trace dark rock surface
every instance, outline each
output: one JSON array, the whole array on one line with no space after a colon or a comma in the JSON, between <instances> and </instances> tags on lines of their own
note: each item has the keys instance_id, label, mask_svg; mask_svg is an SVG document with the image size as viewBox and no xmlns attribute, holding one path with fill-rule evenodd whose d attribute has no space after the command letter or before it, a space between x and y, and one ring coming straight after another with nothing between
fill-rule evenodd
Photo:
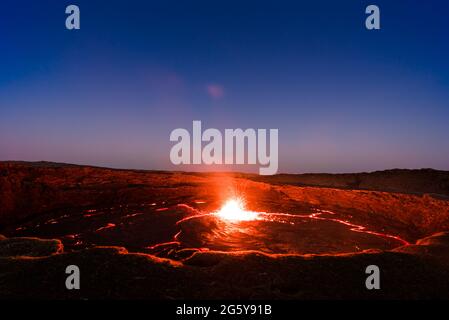
<instances>
[{"instance_id":1,"label":"dark rock surface","mask_svg":"<svg viewBox=\"0 0 449 320\"><path fill-rule=\"evenodd\" d=\"M424 193L437 195L445 198L449 197L449 172L431 169L421 169L417 170L401 169L378 171L367 173L327 174L323 173L305 174L280 174L272 176L253 176L252 179L275 184L287 184L299 186L311 186L337 188L356 190L369 190L393 192L406 193L415 193L420 194Z\"/></svg>"},{"instance_id":2,"label":"dark rock surface","mask_svg":"<svg viewBox=\"0 0 449 320\"><path fill-rule=\"evenodd\" d=\"M0 166L0 231L9 237L0 236L0 298L85 299L130 299L134 298L155 299L240 299L412 299L449 298L449 206L447 184L448 173L431 170L397 170L365 174L343 175L280 175L272 177L261 177L243 174L193 173L119 170L49 163L20 163L2 162ZM185 249L176 260L133 252L118 246L111 247L97 246L74 251L64 250L61 241L8 236L33 219L46 216L51 222L52 212L75 208L132 206L136 204L167 204L194 203L196 199L208 199L200 208L206 212L214 210L234 192L243 195L248 202L248 209L265 212L304 212L311 209L330 210L355 223L360 223L374 231L398 235L413 244L389 250L368 250L357 253L309 255L289 254L266 254L256 251L238 252L200 251ZM365 269L370 263L381 267L381 290L366 290L365 285ZM65 285L65 268L73 263L81 268L81 290L66 290Z\"/></svg>"},{"instance_id":3,"label":"dark rock surface","mask_svg":"<svg viewBox=\"0 0 449 320\"><path fill-rule=\"evenodd\" d=\"M408 171L399 170L397 175L392 170L384 173L389 178L377 183L378 188L392 189L393 181L405 180L401 190L405 192L413 191L412 182L416 180L423 193L416 194L392 192L307 186L300 187L288 179L300 180L307 175L283 175L268 177L238 174L189 173L107 169L103 168L47 163L30 163L0 162L0 232L9 226L29 220L44 213L60 209L91 206L109 206L158 201L175 202L181 203L186 200L206 198L211 199L204 209L214 208L236 190L247 199L251 210L286 212L306 210L312 207L337 211L364 222L367 226L385 226L385 231L400 235L406 239L413 241L440 231L449 230L449 200L425 192L435 192L431 186L435 184L443 184L449 173L424 170ZM324 175L327 186L340 185L341 175ZM381 173L372 173L376 177L385 175ZM268 182L255 182L255 178ZM314 180L308 182L312 185L318 182ZM426 179L425 172L429 173Z\"/></svg>"},{"instance_id":4,"label":"dark rock surface","mask_svg":"<svg viewBox=\"0 0 449 320\"><path fill-rule=\"evenodd\" d=\"M46 256L62 252L63 248L62 244L60 240L49 240L34 238L28 238L24 237L18 238L10 238L0 237L0 257L15 257L17 256L34 257Z\"/></svg>"},{"instance_id":5,"label":"dark rock surface","mask_svg":"<svg viewBox=\"0 0 449 320\"><path fill-rule=\"evenodd\" d=\"M81 299L246 299L416 299L449 298L449 267L448 232L431 237L435 240L430 244L421 244L406 246L393 251L368 251L356 254L330 255L268 255L257 252L224 253L220 252L198 252L184 261L175 261L144 254L129 253L122 247L99 247L68 253L59 252L40 257L0 257L0 298ZM379 265L381 272L381 290L366 290L365 285L365 268L371 264ZM65 267L72 264L79 266L81 273L81 290L66 290L65 285ZM28 239L40 248L41 242L37 239ZM5 239L0 244L0 250L4 252ZM434 259L433 250L439 253L438 259Z\"/></svg>"}]
</instances>

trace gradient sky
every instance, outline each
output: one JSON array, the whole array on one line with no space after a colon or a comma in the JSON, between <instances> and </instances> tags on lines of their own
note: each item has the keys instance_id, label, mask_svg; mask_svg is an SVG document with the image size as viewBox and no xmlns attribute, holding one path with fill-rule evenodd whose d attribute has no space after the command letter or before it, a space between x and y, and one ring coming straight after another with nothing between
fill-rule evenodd
<instances>
[{"instance_id":1,"label":"gradient sky","mask_svg":"<svg viewBox=\"0 0 449 320\"><path fill-rule=\"evenodd\" d=\"M0 160L42 160L125 168L198 170L198 167L175 167L169 162L170 131L182 127L191 130L192 120L201 120L205 128L279 128L279 172L354 172L401 168L432 168L449 170L449 4L448 0L420 1L347 1L188 1L184 0L118 1L79 0L75 1L2 0L0 7ZM81 8L81 31L65 30L65 6L76 3ZM376 3L381 9L381 31L365 30L365 7Z\"/></svg>"}]
</instances>

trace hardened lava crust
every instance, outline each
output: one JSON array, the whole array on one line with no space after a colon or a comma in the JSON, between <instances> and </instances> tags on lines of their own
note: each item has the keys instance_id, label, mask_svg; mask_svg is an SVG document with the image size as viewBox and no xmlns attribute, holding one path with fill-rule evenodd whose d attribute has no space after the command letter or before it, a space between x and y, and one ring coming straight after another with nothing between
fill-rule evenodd
<instances>
[{"instance_id":1,"label":"hardened lava crust","mask_svg":"<svg viewBox=\"0 0 449 320\"><path fill-rule=\"evenodd\" d=\"M347 175L281 175L270 177L232 173L193 173L122 170L49 163L2 162L0 170L0 299L303 299L449 299L449 227L448 172L433 170L399 170ZM259 213L257 220L238 223L222 221L213 214L228 199L238 196L245 199L246 209ZM67 290L65 286L67 265L76 265L81 269L82 290ZM381 271L381 290L367 290L365 286L367 265L378 265Z\"/></svg>"}]
</instances>

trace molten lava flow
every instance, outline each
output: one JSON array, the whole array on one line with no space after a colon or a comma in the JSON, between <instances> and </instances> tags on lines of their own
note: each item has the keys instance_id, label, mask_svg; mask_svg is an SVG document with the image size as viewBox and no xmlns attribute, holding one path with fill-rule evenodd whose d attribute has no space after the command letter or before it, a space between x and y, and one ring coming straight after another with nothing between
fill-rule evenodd
<instances>
[{"instance_id":1,"label":"molten lava flow","mask_svg":"<svg viewBox=\"0 0 449 320\"><path fill-rule=\"evenodd\" d=\"M227 220L234 222L255 220L258 219L259 213L257 212L249 211L245 210L243 202L241 199L229 199L224 205L221 209L214 213L214 214L222 219Z\"/></svg>"}]
</instances>

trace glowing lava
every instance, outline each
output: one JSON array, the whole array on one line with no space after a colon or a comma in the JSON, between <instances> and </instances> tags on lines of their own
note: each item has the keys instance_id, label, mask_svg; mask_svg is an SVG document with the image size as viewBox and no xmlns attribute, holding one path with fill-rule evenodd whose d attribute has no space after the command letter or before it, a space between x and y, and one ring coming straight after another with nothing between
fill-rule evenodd
<instances>
[{"instance_id":1,"label":"glowing lava","mask_svg":"<svg viewBox=\"0 0 449 320\"><path fill-rule=\"evenodd\" d=\"M245 210L243 201L240 199L229 199L223 206L220 210L213 214L217 216L224 220L227 220L232 222L245 221L257 220L259 216L258 212L249 211Z\"/></svg>"}]
</instances>

